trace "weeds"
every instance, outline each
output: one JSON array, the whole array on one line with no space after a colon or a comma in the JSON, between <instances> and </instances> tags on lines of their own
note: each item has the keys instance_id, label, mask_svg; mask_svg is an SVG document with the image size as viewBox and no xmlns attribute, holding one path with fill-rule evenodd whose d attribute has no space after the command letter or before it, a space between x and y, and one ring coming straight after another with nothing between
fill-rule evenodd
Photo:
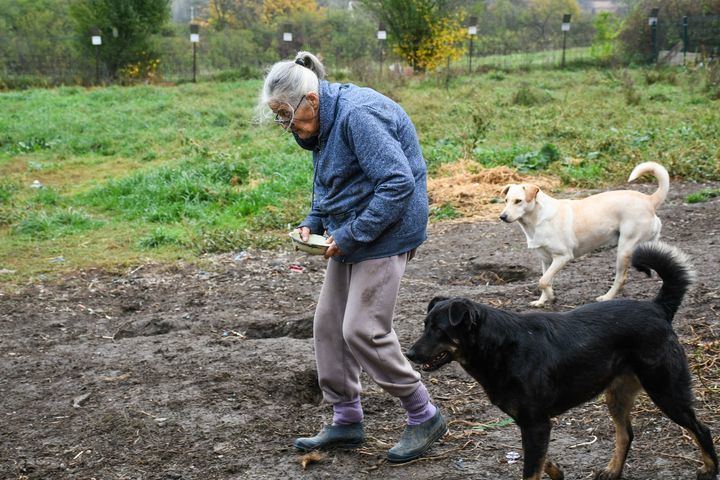
<instances>
[{"instance_id":1,"label":"weeds","mask_svg":"<svg viewBox=\"0 0 720 480\"><path fill-rule=\"evenodd\" d=\"M720 197L720 189L705 189L700 191L689 194L686 198L687 203L701 203L709 200L713 198Z\"/></svg>"},{"instance_id":2,"label":"weeds","mask_svg":"<svg viewBox=\"0 0 720 480\"><path fill-rule=\"evenodd\" d=\"M717 61L709 62L706 68L705 83L704 88L708 95L713 100L720 100L720 61L716 60Z\"/></svg>"},{"instance_id":3,"label":"weeds","mask_svg":"<svg viewBox=\"0 0 720 480\"><path fill-rule=\"evenodd\" d=\"M430 215L432 219L437 221L458 218L460 215L451 203L446 203L438 207L431 209Z\"/></svg>"},{"instance_id":4,"label":"weeds","mask_svg":"<svg viewBox=\"0 0 720 480\"><path fill-rule=\"evenodd\" d=\"M526 84L523 84L515 93L512 98L511 103L515 105L530 107L543 104L548 102L552 99L549 94Z\"/></svg>"},{"instance_id":5,"label":"weeds","mask_svg":"<svg viewBox=\"0 0 720 480\"><path fill-rule=\"evenodd\" d=\"M548 168L552 162L554 162L560 159L560 154L558 148L553 144L546 144L537 152L532 152L520 155L517 156L513 161L513 165L518 168L519 171L524 172L532 170L544 170Z\"/></svg>"},{"instance_id":6,"label":"weeds","mask_svg":"<svg viewBox=\"0 0 720 480\"><path fill-rule=\"evenodd\" d=\"M473 112L470 116L471 122L462 135L463 139L463 158L470 158L478 144L486 138L487 134L491 127L491 123L486 114L477 112Z\"/></svg>"},{"instance_id":7,"label":"weeds","mask_svg":"<svg viewBox=\"0 0 720 480\"><path fill-rule=\"evenodd\" d=\"M622 85L622 89L624 96L626 105L631 106L635 106L640 104L642 98L641 94L637 91L634 80L630 72L626 70L624 70L621 77Z\"/></svg>"}]
</instances>

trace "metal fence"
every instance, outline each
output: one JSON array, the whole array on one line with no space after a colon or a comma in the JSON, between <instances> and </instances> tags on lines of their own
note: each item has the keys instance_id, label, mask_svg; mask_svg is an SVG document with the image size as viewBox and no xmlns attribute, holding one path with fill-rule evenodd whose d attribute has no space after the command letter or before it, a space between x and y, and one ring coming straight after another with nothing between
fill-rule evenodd
<instances>
[{"instance_id":1,"label":"metal fence","mask_svg":"<svg viewBox=\"0 0 720 480\"><path fill-rule=\"evenodd\" d=\"M686 54L698 55L709 57L716 57L720 55L720 16L685 16L681 18L659 19L657 24L653 26L656 30L653 34L655 43L654 47L656 51L661 51Z\"/></svg>"},{"instance_id":2,"label":"metal fence","mask_svg":"<svg viewBox=\"0 0 720 480\"><path fill-rule=\"evenodd\" d=\"M193 80L193 44L197 69L196 79L259 77L266 66L302 48L323 54L325 63L333 78L340 80L351 78L357 81L366 81L407 70L398 68L402 62L385 48L381 54L382 43L370 36L365 40L355 40L351 55L333 43L322 45L303 44L302 36L296 36L294 44L285 43L271 35L259 41L238 30L218 32L207 30L200 33L200 43L192 44L189 37L179 36L156 37L153 43L160 60L154 80L174 82ZM0 31L0 88L47 85L110 83L122 81L117 77L111 78L105 66L94 58L79 54L73 37L44 38L41 43L35 39L13 39L10 44ZM594 61L590 46L592 35L587 31L569 31L567 49L563 55L561 36L556 36L541 49L537 50L526 44L516 47L516 51L502 51L492 54L492 50L484 49L481 54L454 62L450 70L456 73L468 72L464 64L472 65L472 70L492 68L509 69L538 66L560 66L564 54L568 64ZM690 16L677 19L659 19L654 34L655 59L659 51L677 51L715 56L720 55L720 16ZM496 48L505 50L506 46Z\"/></svg>"}]
</instances>

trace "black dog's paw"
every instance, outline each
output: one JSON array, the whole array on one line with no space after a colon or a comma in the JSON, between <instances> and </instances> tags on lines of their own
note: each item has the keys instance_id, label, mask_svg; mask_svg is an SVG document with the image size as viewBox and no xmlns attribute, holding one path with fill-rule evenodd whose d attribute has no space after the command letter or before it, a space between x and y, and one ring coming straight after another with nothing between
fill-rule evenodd
<instances>
[{"instance_id":1,"label":"black dog's paw","mask_svg":"<svg viewBox=\"0 0 720 480\"><path fill-rule=\"evenodd\" d=\"M595 474L594 480L618 480L620 477L620 475L609 471L606 469L599 472Z\"/></svg>"},{"instance_id":2,"label":"black dog's paw","mask_svg":"<svg viewBox=\"0 0 720 480\"><path fill-rule=\"evenodd\" d=\"M565 478L564 473L557 463L551 462L552 461L547 461L544 468L545 473L553 480L564 480Z\"/></svg>"},{"instance_id":3,"label":"black dog's paw","mask_svg":"<svg viewBox=\"0 0 720 480\"><path fill-rule=\"evenodd\" d=\"M717 476L717 472L709 472L703 469L699 469L697 472L697 480L716 480Z\"/></svg>"}]
</instances>

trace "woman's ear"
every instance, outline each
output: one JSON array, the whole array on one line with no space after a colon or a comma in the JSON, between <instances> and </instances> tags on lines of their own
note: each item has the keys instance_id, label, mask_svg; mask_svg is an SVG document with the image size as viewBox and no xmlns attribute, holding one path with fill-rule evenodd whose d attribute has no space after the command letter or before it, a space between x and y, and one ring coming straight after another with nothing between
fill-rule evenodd
<instances>
[{"instance_id":1,"label":"woman's ear","mask_svg":"<svg viewBox=\"0 0 720 480\"><path fill-rule=\"evenodd\" d=\"M317 111L319 108L319 97L318 93L314 91L310 91L305 95L306 101L313 109L313 110Z\"/></svg>"}]
</instances>

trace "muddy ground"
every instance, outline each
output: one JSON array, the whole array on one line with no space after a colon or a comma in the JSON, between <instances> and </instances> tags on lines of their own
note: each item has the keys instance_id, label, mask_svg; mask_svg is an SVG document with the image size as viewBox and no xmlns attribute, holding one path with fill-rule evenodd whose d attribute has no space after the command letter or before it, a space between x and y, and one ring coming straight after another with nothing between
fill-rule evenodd
<instances>
[{"instance_id":1,"label":"muddy ground","mask_svg":"<svg viewBox=\"0 0 720 480\"><path fill-rule=\"evenodd\" d=\"M324 260L288 250L281 252L257 251L207 258L203 265L140 265L120 275L99 271L82 272L62 279L3 289L0 306L0 478L47 479L361 479L520 479L521 461L507 460L521 450L519 431L503 413L489 403L481 388L454 363L435 372L422 374L433 398L448 418L451 432L421 460L401 467L385 463L384 456L403 430L404 414L397 402L364 377L364 404L369 441L362 450L329 453L303 469L302 457L291 448L293 437L315 433L330 417L330 408L322 403L316 380L310 322L324 272ZM464 296L504 308L523 311L538 294L539 264L528 254L520 228L494 220L432 224L428 241L407 268L396 311L396 330L405 348L419 335L427 302L436 294ZM693 366L699 416L711 427L717 442L720 431L720 330L719 313L720 198L697 204L684 203L685 195L709 185L673 183L668 201L660 209L664 240L687 251L695 266L699 279L674 321ZM689 437L666 419L643 395L634 422L636 437L625 472L625 479L694 479L699 457ZM549 453L564 467L569 480L589 478L610 459L614 431L604 406L599 399L556 418ZM548 308L562 311L591 301L608 289L613 276L614 250L592 254L567 266L556 279L558 302ZM656 293L658 281L633 272L622 295L647 299ZM653 184L633 187L651 191Z\"/></svg>"}]
</instances>

